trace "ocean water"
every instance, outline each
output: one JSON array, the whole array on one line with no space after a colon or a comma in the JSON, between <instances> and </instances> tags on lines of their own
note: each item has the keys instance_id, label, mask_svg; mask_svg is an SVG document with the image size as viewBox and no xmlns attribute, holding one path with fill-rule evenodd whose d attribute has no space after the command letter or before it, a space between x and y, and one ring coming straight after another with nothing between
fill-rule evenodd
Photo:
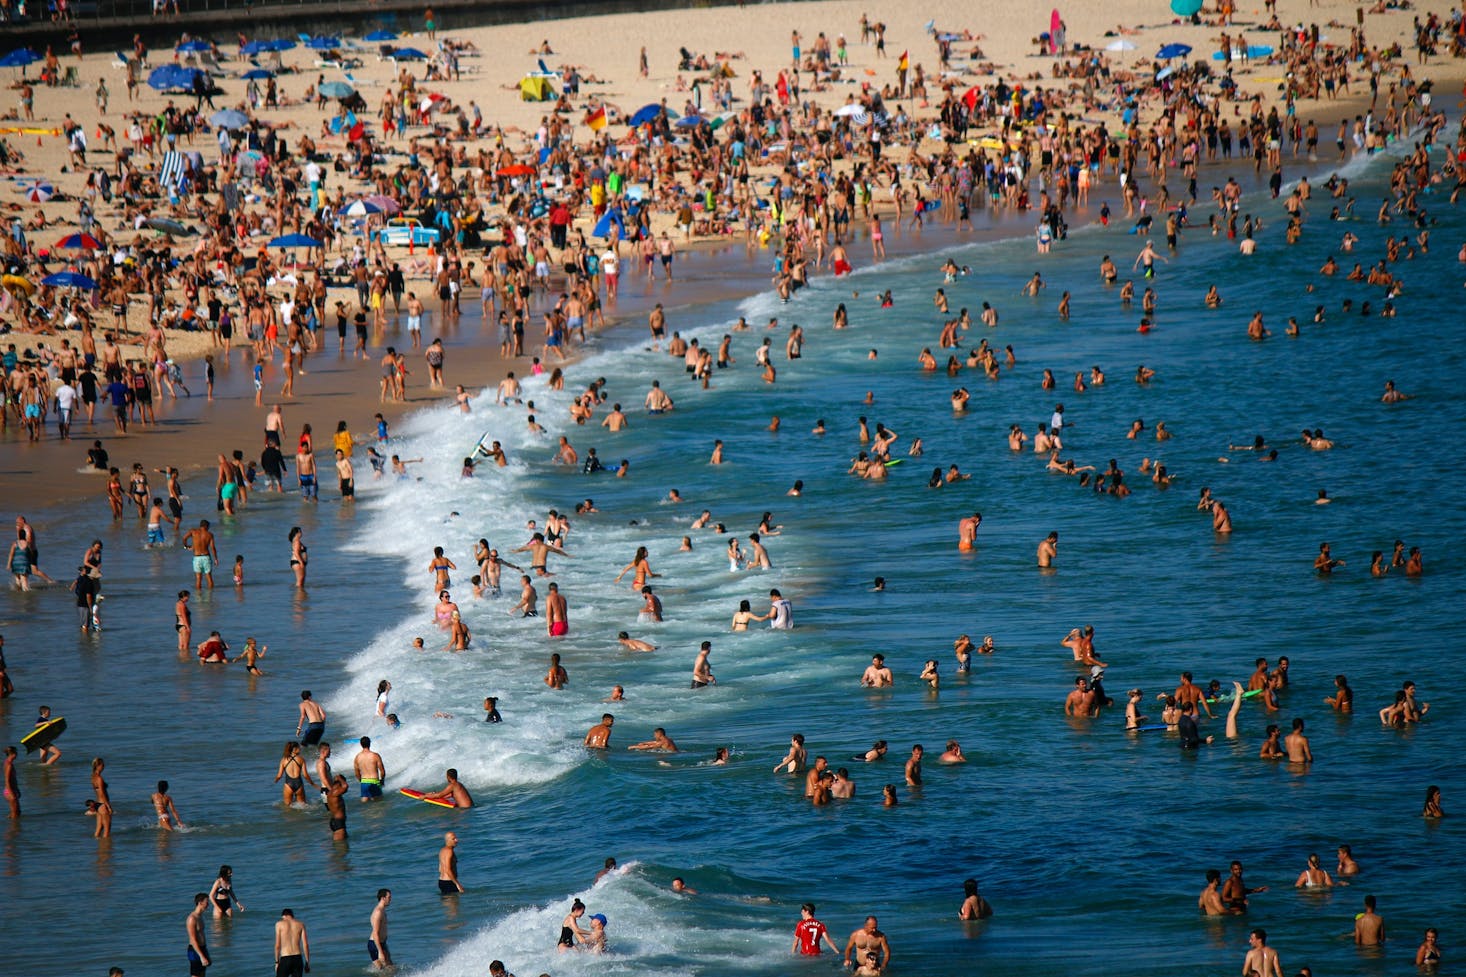
<instances>
[{"instance_id":1,"label":"ocean water","mask_svg":"<svg viewBox=\"0 0 1466 977\"><path fill-rule=\"evenodd\" d=\"M363 483L357 508L262 497L219 530L221 556L245 555L247 583L195 599L195 631L268 643L263 678L179 661L169 627L174 593L192 582L181 551L145 552L134 520L107 527L100 502L35 518L53 575L94 536L106 542L104 634L78 638L65 593L6 594L0 613L18 695L0 703L5 742L18 742L42 701L70 720L59 767L22 766L25 819L0 831L0 940L14 974L182 971L184 914L227 862L247 913L207 927L217 975L261 972L271 964L271 921L287 905L311 927L314 975L360 974L376 888L393 887L392 951L404 971L446 977L484 973L493 958L520 974L786 974L830 967L788 954L800 902L814 900L837 942L876 913L902 974L942 975L965 969L1041 975L1098 972L1121 960L1139 976L1189 971L1236 972L1250 926L1265 926L1288 971L1393 975L1409 968L1422 930L1437 925L1448 948L1460 909L1461 695L1440 670L1464 587L1454 547L1466 526L1441 435L1461 426L1461 214L1433 192L1431 249L1392 268L1406 283L1394 320L1356 312L1382 290L1314 274L1348 229L1366 267L1406 224L1331 223L1320 170L1303 243L1286 246L1280 207L1253 193L1245 208L1265 217L1255 257L1196 228L1157 276L1157 327L1146 336L1096 271L1104 253L1127 270L1141 243L1122 222L1078 230L1046 257L1028 239L951 245L870 268L861 242L851 279L819 279L785 306L769 295L668 308L673 327L713 345L740 314L754 327L733 336L736 363L703 392L632 329L569 368L566 393L525 383L547 436L530 435L519 409L424 410L396 426L394 452L424 459L410 480ZM287 811L270 779L304 687L327 707L337 769L350 769L351 739L369 733L388 764L388 787L437 787L453 765L479 805L446 812L400 798L349 807L350 843L332 844L321 807ZM1185 754L1171 733L1124 733L1123 690L1169 691L1183 670L1228 683L1285 654L1293 677L1276 715L1245 704L1238 738ZM571 634L551 643L541 620L509 617L517 574L506 570L504 598L472 599L472 543L485 537L515 563L529 523L588 497L600 512L578 517L553 571L570 604ZM993 303L1002 321L962 337L1013 347L1019 363L999 379L920 373L915 355L941 331L931 294L941 286L956 309ZM1010 423L1031 432L1065 403L1065 458L1126 469L1132 497L1097 496L1005 444ZM1091 623L1115 706L1097 720L1065 720L1061 704L1078 672L1060 639ZM797 779L770 773L794 732L858 783L855 799L812 809ZM860 414L926 446L878 484L846 476ZM1207 920L1194 909L1205 871L1236 858L1259 893L1246 917ZM454 595L475 635L468 653L448 654L433 620L432 546L455 560ZM722 535L688 527L703 509L744 538L771 511L771 572L729 572ZM611 954L556 953L558 923L575 896L610 919ZM568 423L570 396L601 375L632 418L621 435ZM1304 717L1317 761L1305 771L1255 757L1265 724ZM1311 851L1329 867L1337 844L1350 843L1364 870L1352 885L1320 894L1291 888ZM88 837L86 762L104 755L117 815L110 843ZM667 620L638 623L639 597L614 575L646 544ZM772 586L794 601L795 630L729 632L740 599L761 611ZM1381 728L1374 714L1408 678L1432 706L1426 722L1403 733ZM1400 538L1424 551L1425 576L1369 578L1368 554ZM1347 937L1365 893L1374 893L1394 937L1383 952L1358 952ZM549 463L560 433L632 474L587 476ZM446 829L459 834L462 897L437 895L434 854ZM505 443L512 465L461 480L460 461L484 432ZM158 777L169 779L188 832L159 834L145 798ZM308 593L294 592L287 567L289 526L302 525L312 553ZM958 677L950 643L958 633L994 636L998 651ZM974 925L955 919L965 877L978 878L997 915ZM1352 167L1361 218L1376 210L1387 160ZM1237 531L1220 539L1194 503L1202 485L1228 505ZM617 717L610 753L586 752L580 738L607 708ZM898 676L894 690L863 691L858 676L876 652ZM373 719L375 688L386 677L403 727L389 732ZM683 751L667 757L624 750L663 725ZM700 641L712 640L715 687L687 688ZM901 763L915 742L928 749L922 789L902 785ZM653 378L677 400L676 412L651 418L639 406ZM1348 674L1359 709L1339 718L1321 701ZM764 335L773 336L778 383L762 383L752 359ZM1061 533L1056 572L1035 569L1034 547L1050 530ZM981 510L978 550L956 552L956 522ZM1310 570L1321 540L1349 565L1326 580ZM1163 461L1177 482L1161 492L1137 471L1143 457ZM1261 433L1280 453L1275 463L1226 448ZM554 692L541 682L552 650L562 656L571 685ZM1444 787L1445 821L1419 818L1426 785ZM928 490L932 467L956 463L971 479ZM1109 382L1076 394L1071 377L1098 363ZM783 359L789 323L805 326L805 357ZM81 910L83 938L58 940L54 924ZM1244 329L1259 308L1275 337L1250 344ZM950 737L969 755L960 768L934 762ZM657 644L651 655L620 650L619 629ZM1321 426L1334 450L1307 451L1298 432ZM954 417L947 397L960 384L973 393L968 414ZM1393 407L1378 402L1386 378L1415 398ZM892 745L882 763L851 761L878 738ZM944 285L939 266L948 255L974 273ZM941 665L939 693L916 680L926 658ZM483 696L498 695L504 724L482 723ZM1034 269L1050 284L1037 300L1018 295ZM852 328L834 333L830 313L843 300ZM1075 293L1069 321L1054 312L1063 289ZM899 807L880 807L884 783L898 784ZM1226 300L1218 311L1200 300L1213 282ZM1130 379L1140 363L1158 372L1144 388ZM1289 314L1304 322L1300 339L1281 335ZM622 868L593 885L605 857ZM705 464L719 437L728 463ZM699 894L669 892L677 875Z\"/></svg>"}]
</instances>

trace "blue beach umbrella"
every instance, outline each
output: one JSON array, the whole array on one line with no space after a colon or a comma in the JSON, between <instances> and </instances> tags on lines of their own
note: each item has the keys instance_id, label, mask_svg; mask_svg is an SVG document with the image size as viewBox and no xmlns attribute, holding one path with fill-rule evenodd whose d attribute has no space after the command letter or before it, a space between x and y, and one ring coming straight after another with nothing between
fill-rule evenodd
<instances>
[{"instance_id":1,"label":"blue beach umbrella","mask_svg":"<svg viewBox=\"0 0 1466 977\"><path fill-rule=\"evenodd\" d=\"M695 128L708 122L707 119L699 115L689 115L680 119L674 124L676 128L689 129Z\"/></svg>"},{"instance_id":2,"label":"blue beach umbrella","mask_svg":"<svg viewBox=\"0 0 1466 977\"><path fill-rule=\"evenodd\" d=\"M634 128L648 123L663 115L665 111L664 107L658 104L648 104L640 109L628 119L628 125Z\"/></svg>"},{"instance_id":3,"label":"blue beach umbrella","mask_svg":"<svg viewBox=\"0 0 1466 977\"><path fill-rule=\"evenodd\" d=\"M390 57L399 60L427 60L428 56L425 52L414 48L397 48L391 52Z\"/></svg>"},{"instance_id":4,"label":"blue beach umbrella","mask_svg":"<svg viewBox=\"0 0 1466 977\"><path fill-rule=\"evenodd\" d=\"M317 248L322 246L323 242L303 234L290 234L274 238L269 243L269 247L288 248Z\"/></svg>"},{"instance_id":5,"label":"blue beach umbrella","mask_svg":"<svg viewBox=\"0 0 1466 977\"><path fill-rule=\"evenodd\" d=\"M308 39L305 43L305 47L316 50L327 50L339 48L343 45L339 37L335 37L320 35L316 35Z\"/></svg>"},{"instance_id":6,"label":"blue beach umbrella","mask_svg":"<svg viewBox=\"0 0 1466 977\"><path fill-rule=\"evenodd\" d=\"M148 85L158 91L177 90L187 91L192 89L196 77L200 77L203 73L198 69L185 67L173 64L166 64L152 70L147 80Z\"/></svg>"},{"instance_id":7,"label":"blue beach umbrella","mask_svg":"<svg viewBox=\"0 0 1466 977\"><path fill-rule=\"evenodd\" d=\"M243 55L252 56L270 51L269 42L261 40L252 40L243 45L240 50Z\"/></svg>"},{"instance_id":8,"label":"blue beach umbrella","mask_svg":"<svg viewBox=\"0 0 1466 977\"><path fill-rule=\"evenodd\" d=\"M32 49L28 48L17 48L0 57L0 67L25 67L41 59L42 56Z\"/></svg>"},{"instance_id":9,"label":"blue beach umbrella","mask_svg":"<svg viewBox=\"0 0 1466 977\"><path fill-rule=\"evenodd\" d=\"M263 80L275 77L275 72L268 69L262 68L254 68L244 73L241 77L246 80Z\"/></svg>"},{"instance_id":10,"label":"blue beach umbrella","mask_svg":"<svg viewBox=\"0 0 1466 977\"><path fill-rule=\"evenodd\" d=\"M182 43L176 46L175 50L187 53L197 53L210 50L211 46L209 42L197 39L193 39Z\"/></svg>"},{"instance_id":11,"label":"blue beach umbrella","mask_svg":"<svg viewBox=\"0 0 1466 977\"><path fill-rule=\"evenodd\" d=\"M379 29L366 35L363 39L369 42L388 42L398 39L398 34L389 30Z\"/></svg>"},{"instance_id":12,"label":"blue beach umbrella","mask_svg":"<svg viewBox=\"0 0 1466 977\"><path fill-rule=\"evenodd\" d=\"M319 85L318 92L323 96L329 98L347 98L356 92L354 87L348 83L340 81L329 81Z\"/></svg>"},{"instance_id":13,"label":"blue beach umbrella","mask_svg":"<svg viewBox=\"0 0 1466 977\"><path fill-rule=\"evenodd\" d=\"M295 41L283 38L278 38L264 42L266 50L272 52L281 52L293 49L297 46Z\"/></svg>"},{"instance_id":14,"label":"blue beach umbrella","mask_svg":"<svg viewBox=\"0 0 1466 977\"><path fill-rule=\"evenodd\" d=\"M64 271L47 276L40 281L42 285L58 287L71 287L92 290L98 288L98 283L90 277L74 272Z\"/></svg>"},{"instance_id":15,"label":"blue beach umbrella","mask_svg":"<svg viewBox=\"0 0 1466 977\"><path fill-rule=\"evenodd\" d=\"M249 121L248 117L244 112L234 109L225 109L214 113L209 118L209 123L217 129L236 130L246 128Z\"/></svg>"},{"instance_id":16,"label":"blue beach umbrella","mask_svg":"<svg viewBox=\"0 0 1466 977\"><path fill-rule=\"evenodd\" d=\"M1179 57L1184 57L1190 53L1193 48L1189 45L1178 43L1171 43L1160 48L1156 57L1161 60L1167 60Z\"/></svg>"}]
</instances>

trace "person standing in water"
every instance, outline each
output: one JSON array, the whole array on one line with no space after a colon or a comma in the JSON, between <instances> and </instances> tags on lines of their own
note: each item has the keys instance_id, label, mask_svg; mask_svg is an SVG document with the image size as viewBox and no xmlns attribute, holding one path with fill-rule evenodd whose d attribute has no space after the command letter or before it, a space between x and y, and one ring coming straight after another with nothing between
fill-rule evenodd
<instances>
[{"instance_id":1,"label":"person standing in water","mask_svg":"<svg viewBox=\"0 0 1466 977\"><path fill-rule=\"evenodd\" d=\"M390 906L392 894L390 889L382 888L377 891L377 900L370 918L370 934L367 943L368 954L375 969L386 969L394 966L388 948L387 940L388 934L388 923L386 910Z\"/></svg>"},{"instance_id":2,"label":"person standing in water","mask_svg":"<svg viewBox=\"0 0 1466 977\"><path fill-rule=\"evenodd\" d=\"M206 944L201 919L204 911L208 904L208 893L199 892L194 896L194 909L186 916L185 925L187 944L186 954L189 965L189 977L205 977L207 968L211 963Z\"/></svg>"},{"instance_id":3,"label":"person standing in water","mask_svg":"<svg viewBox=\"0 0 1466 977\"><path fill-rule=\"evenodd\" d=\"M295 918L293 911L289 908L284 908L275 926L274 947L275 977L303 977L309 969L309 944L305 925Z\"/></svg>"},{"instance_id":4,"label":"person standing in water","mask_svg":"<svg viewBox=\"0 0 1466 977\"><path fill-rule=\"evenodd\" d=\"M438 886L440 894L447 895L462 893L464 889L458 878L456 848L458 844L458 836L453 832L447 832L444 837L444 845L440 850L438 857Z\"/></svg>"}]
</instances>

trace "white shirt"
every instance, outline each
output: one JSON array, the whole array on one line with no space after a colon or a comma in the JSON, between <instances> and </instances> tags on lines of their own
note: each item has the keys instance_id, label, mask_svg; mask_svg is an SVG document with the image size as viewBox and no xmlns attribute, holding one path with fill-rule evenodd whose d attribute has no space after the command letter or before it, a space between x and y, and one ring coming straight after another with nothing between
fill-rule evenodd
<instances>
[{"instance_id":1,"label":"white shirt","mask_svg":"<svg viewBox=\"0 0 1466 977\"><path fill-rule=\"evenodd\" d=\"M1064 417L1062 412L1056 411L1052 414L1049 427L1051 432L1056 433L1062 430L1064 423Z\"/></svg>"},{"instance_id":2,"label":"white shirt","mask_svg":"<svg viewBox=\"0 0 1466 977\"><path fill-rule=\"evenodd\" d=\"M772 601L771 608L773 616L770 620L769 625L771 629L792 629L792 606L788 599L779 598Z\"/></svg>"},{"instance_id":3,"label":"white shirt","mask_svg":"<svg viewBox=\"0 0 1466 977\"><path fill-rule=\"evenodd\" d=\"M76 389L69 384L64 383L55 390L54 394L57 405L60 410L68 411L73 409L78 396Z\"/></svg>"},{"instance_id":4,"label":"white shirt","mask_svg":"<svg viewBox=\"0 0 1466 977\"><path fill-rule=\"evenodd\" d=\"M601 270L607 275L615 275L618 271L619 263L615 252L608 248L600 257Z\"/></svg>"},{"instance_id":5,"label":"white shirt","mask_svg":"<svg viewBox=\"0 0 1466 977\"><path fill-rule=\"evenodd\" d=\"M305 171L308 183L313 184L320 184L322 176L322 169L316 162L312 161L306 165Z\"/></svg>"}]
</instances>

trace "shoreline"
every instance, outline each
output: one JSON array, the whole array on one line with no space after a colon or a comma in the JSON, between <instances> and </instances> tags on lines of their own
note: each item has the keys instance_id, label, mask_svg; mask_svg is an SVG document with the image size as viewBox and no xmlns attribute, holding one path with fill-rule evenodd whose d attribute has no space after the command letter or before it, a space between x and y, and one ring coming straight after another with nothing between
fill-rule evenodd
<instances>
[{"instance_id":1,"label":"shoreline","mask_svg":"<svg viewBox=\"0 0 1466 977\"><path fill-rule=\"evenodd\" d=\"M490 393L508 369L524 378L538 348L526 329L526 355L506 358L499 355L494 328L480 321L477 289L465 292L461 321L447 331L435 330L436 309L425 319L424 346L440 335L448 352L443 391L410 384L408 401L379 403L375 368L386 348L409 340L402 315L389 315L387 328L366 360L344 359L329 349L332 329L317 332L322 346L306 357L307 370L288 401L270 394L281 378L279 362L266 363L264 407L255 407L248 345L236 346L228 364L217 363L216 402L246 408L243 414L209 406L203 397L178 398L152 427L131 426L128 435L116 436L106 407L99 403L94 427L83 430L75 423L70 442L56 438L52 427L39 443L28 443L19 424L0 434L0 446L17 448L15 458L0 465L0 474L14 487L48 500L36 513L101 494L96 473L85 467L85 452L98 437L119 469L139 461L147 471L174 464L184 480L212 471L213 461L177 462L180 451L192 458L230 450L263 436L263 414L272 402L286 407L287 433L309 422L317 432L329 431L320 417L300 420L301 412L329 404L357 432L367 431L372 414L380 410L390 423L413 411L447 402L465 369L472 382L462 384L477 397ZM672 309L747 298L771 290L768 269L774 250L734 236L694 239L679 254L677 283L668 291L664 279L624 281L605 328L591 333L597 347L626 335L626 329L645 328L645 317L658 301ZM1016 247L1032 233L1036 212L985 207L981 213L999 219L959 232L955 220L930 219L917 233L892 221L886 224L886 262L975 243L1012 242ZM1209 207L1204 176L1237 176L1247 195L1266 192L1266 172L1248 176L1244 157L1203 162L1198 167L1198 208ZM1092 190L1088 207L1069 210L1071 232L1098 224L1105 189L1120 189L1112 180ZM1353 162L1361 155L1353 150L1344 162L1285 158L1284 163L1328 172ZM870 246L869 223L853 224L852 249ZM885 223L892 217L892 205L878 199L873 208ZM1361 97L1338 117L1347 120L1369 105ZM409 354L410 375L421 380L427 371L417 368ZM567 364L575 364L587 347L576 346ZM857 270L876 266L865 257L856 257ZM533 308L528 326L532 328L543 305ZM1125 217L1112 211L1111 224L1124 223ZM203 388L203 377L193 374L193 387ZM540 295L540 302L557 290L552 287ZM1192 231L1203 231L1206 224L1192 223ZM1223 172L1241 166L1241 174ZM197 366L201 357L184 361Z\"/></svg>"},{"instance_id":2,"label":"shoreline","mask_svg":"<svg viewBox=\"0 0 1466 977\"><path fill-rule=\"evenodd\" d=\"M219 367L218 395L223 404L246 407L242 412L181 401L168 407L156 431L142 438L102 435L103 443L126 445L111 460L120 466L136 459L149 469L172 463L189 473L209 470L211 463L202 462L227 442L226 450L252 446L262 427L247 415L253 409L247 354ZM623 327L641 325L652 301L696 306L722 298L742 297L768 288L766 269L776 253L746 242L741 233L726 237L696 239L680 247L678 270L685 272L674 288L624 288L613 319L601 341L613 341ZM91 440L112 429L106 408L99 405L98 422L91 430L75 429L72 443L56 440L54 425L49 425L39 445L28 445L18 423L0 439L8 455L0 468L21 498L66 501L85 497L97 490L79 470ZM328 349L311 354L305 363L309 374L300 378L297 393L287 404L287 427L298 430L302 412L311 416L313 426L323 427L318 412L337 407L327 424L343 415L361 430L376 410L376 377L364 377L361 367L329 356L330 327L317 333ZM967 235L938 218L918 236L887 223L890 257L925 252L968 241L1020 239L1030 234L1038 216L1035 212L982 207L975 209L973 231ZM455 326L441 330L448 349L447 380L470 376L469 389L481 384L491 388L504 371L529 361L527 357L512 364L501 360L491 334L493 327L480 322L471 311ZM1320 142L1329 150L1338 120L1352 118L1368 106L1366 95L1338 101L1300 102L1300 120L1320 119ZM1198 168L1198 212L1208 207L1209 178L1224 182L1230 167L1249 194L1265 184L1266 172L1253 179L1246 176L1247 161L1236 157L1229 161L1203 162ZM837 0L812 3L783 3L757 9L789 22L842 17L858 6ZM1122 211L1118 185L1112 176L1093 189L1087 210L1073 207L1063 213L1077 229L1098 220L1098 204L1107 199L1116 212ZM610 27L642 23L651 13L594 15L553 23L552 37L581 25ZM504 39L511 50L526 37L540 37L538 22L472 30L471 36ZM721 6L698 18L699 11L675 9L667 17L705 25L745 13ZM413 408L440 402L439 394L427 394L420 384L406 404L386 404L381 410L390 420ZM1444 92L1458 76L1466 77L1466 65L1447 61L1426 66ZM1321 158L1316 164L1285 155L1282 162L1290 184L1299 169L1327 171L1341 165ZM1257 86L1275 66L1255 64L1238 70L1237 78L1243 89ZM1005 63L1007 77L1030 68L1048 69L1051 60L1029 54ZM852 254L868 244L869 224L853 224ZM198 346L197 334L176 334L193 342L193 347L174 354L180 362L208 350ZM404 337L400 316L388 322L382 345ZM279 383L279 371L272 362L265 370L266 405L279 399L268 395L272 385ZM884 191L876 190L876 210L888 222L892 207ZM57 343L60 337L33 337L13 333L4 341ZM650 80L671 100L669 75L658 72ZM194 388L202 386L194 358L187 372ZM537 108L513 105L517 117L532 118ZM657 212L654 230L669 226L670 215ZM1137 166L1136 181L1144 188L1155 186ZM589 230L590 220L579 214L574 225ZM856 48L857 62L870 56L870 48ZM740 77L755 65L751 61L738 63ZM776 169L768 165L757 168L763 179ZM336 287L329 298L350 294L350 290ZM538 332L533 311L526 332ZM477 289L465 287L464 302L473 307L469 295ZM869 267L862 255L853 259L858 268ZM505 96L481 94L487 104L492 97L503 103ZM1233 103L1233 115L1239 114L1246 103ZM85 65L94 70L99 60L96 54ZM1044 76L1043 84L1056 85L1062 81ZM1369 20L1367 25L1386 25L1386 19ZM430 340L436 316L427 323ZM432 284L413 279L409 287ZM635 258L627 258L624 264L634 268ZM1155 108L1146 104L1142 119ZM602 98L616 95L616 91L601 92ZM409 367L422 379L409 356ZM1236 24L1239 31L1256 25ZM1271 93L1264 93L1265 104L1272 101Z\"/></svg>"}]
</instances>

